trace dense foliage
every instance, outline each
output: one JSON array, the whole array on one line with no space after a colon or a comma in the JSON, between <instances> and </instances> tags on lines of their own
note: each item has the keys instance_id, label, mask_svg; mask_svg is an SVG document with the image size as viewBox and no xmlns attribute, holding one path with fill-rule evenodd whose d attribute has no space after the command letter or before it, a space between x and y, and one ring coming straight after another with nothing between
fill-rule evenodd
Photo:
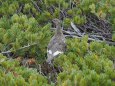
<instances>
[{"instance_id":1,"label":"dense foliage","mask_svg":"<svg viewBox=\"0 0 115 86\"><path fill-rule=\"evenodd\" d=\"M115 71L113 66L113 62L111 61L115 56L114 51L115 53L115 47L111 46L108 45L103 43L93 42L89 45L88 43L87 45L87 36L83 38L81 39L83 40L76 39L68 40L68 52L66 54L62 55L58 58L55 59L55 64L56 66L59 65L63 68L63 72L59 73L57 80L58 80L58 85L61 86L71 86L69 85L76 86L90 86L88 85L95 86L114 86L115 84L115 82L113 81L115 78ZM73 43L74 41L74 45Z\"/></svg>"},{"instance_id":2,"label":"dense foliage","mask_svg":"<svg viewBox=\"0 0 115 86\"><path fill-rule=\"evenodd\" d=\"M47 45L53 33L50 29L52 26L50 21L54 18L58 18L64 21L63 22L64 29L66 29L70 27L70 22L72 21L77 25L82 25L86 23L87 22L86 15L93 14L97 16L100 20L102 20L106 21L110 23L112 27L112 39L114 42L115 38L115 0L59 0L16 0L18 1L10 0L0 0L0 53L1 51L0 58L0 85L3 86L9 85L10 86L22 86L20 85L29 86L42 86L54 85L54 83L49 83L47 77L40 73L34 68L28 68L20 65L19 61L10 57L14 58L18 56L25 57L29 57L27 58L33 57L37 59L37 63L41 64L45 59L46 57ZM110 46L104 42L100 43L94 41L90 43L88 43L88 37L87 35L82 38L83 39L71 38L67 39L67 45L68 49L65 53L65 54L59 56L59 58L56 58L54 62L55 67L59 66L62 67L63 71L59 73L57 77L57 81L56 85L59 86L95 86L115 86L115 70L113 61L115 58L115 48L114 46ZM9 55L12 53L14 55Z\"/></svg>"}]
</instances>

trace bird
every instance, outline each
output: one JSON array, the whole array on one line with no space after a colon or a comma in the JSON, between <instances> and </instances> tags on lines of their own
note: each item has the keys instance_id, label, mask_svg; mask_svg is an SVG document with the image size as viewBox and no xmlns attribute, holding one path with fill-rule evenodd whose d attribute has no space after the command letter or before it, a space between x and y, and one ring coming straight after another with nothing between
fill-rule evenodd
<instances>
[{"instance_id":1,"label":"bird","mask_svg":"<svg viewBox=\"0 0 115 86\"><path fill-rule=\"evenodd\" d=\"M56 27L56 30L54 35L51 39L48 45L47 50L47 57L46 61L47 63L51 63L53 59L59 56L59 54L63 54L66 50L67 46L66 44L66 40L64 35L62 31L61 22L59 19L56 18L51 21L55 24Z\"/></svg>"}]
</instances>

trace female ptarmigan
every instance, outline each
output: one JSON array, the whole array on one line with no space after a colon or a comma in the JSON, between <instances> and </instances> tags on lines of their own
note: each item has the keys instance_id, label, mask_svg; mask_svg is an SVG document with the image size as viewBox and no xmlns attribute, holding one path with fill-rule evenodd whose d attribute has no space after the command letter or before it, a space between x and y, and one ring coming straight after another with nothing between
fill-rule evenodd
<instances>
[{"instance_id":1,"label":"female ptarmigan","mask_svg":"<svg viewBox=\"0 0 115 86\"><path fill-rule=\"evenodd\" d=\"M47 58L46 62L50 63L52 60L60 54L64 53L66 49L65 37L64 36L62 30L61 23L59 19L54 19L51 21L55 24L56 28L55 34L50 41L47 48Z\"/></svg>"}]
</instances>

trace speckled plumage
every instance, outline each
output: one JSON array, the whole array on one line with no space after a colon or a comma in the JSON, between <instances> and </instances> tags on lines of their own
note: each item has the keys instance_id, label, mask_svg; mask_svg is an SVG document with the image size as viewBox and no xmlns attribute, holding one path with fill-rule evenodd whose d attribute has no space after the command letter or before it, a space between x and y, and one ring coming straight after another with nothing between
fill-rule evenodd
<instances>
[{"instance_id":1,"label":"speckled plumage","mask_svg":"<svg viewBox=\"0 0 115 86\"><path fill-rule=\"evenodd\" d=\"M56 30L55 34L50 41L47 48L47 58L46 62L50 63L48 62L50 62L56 57L60 54L64 53L66 51L66 47L65 38L62 32L62 28L59 20L58 19L54 19L53 22L56 26Z\"/></svg>"}]
</instances>

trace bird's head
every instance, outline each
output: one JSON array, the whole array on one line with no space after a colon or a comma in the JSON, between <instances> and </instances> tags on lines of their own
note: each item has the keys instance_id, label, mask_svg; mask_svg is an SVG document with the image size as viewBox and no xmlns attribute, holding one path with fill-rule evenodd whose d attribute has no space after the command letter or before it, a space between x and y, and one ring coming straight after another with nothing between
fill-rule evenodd
<instances>
[{"instance_id":1,"label":"bird's head","mask_svg":"<svg viewBox=\"0 0 115 86\"><path fill-rule=\"evenodd\" d=\"M61 21L60 23L60 20L55 18L55 19L52 20L53 24L56 26L60 25Z\"/></svg>"}]
</instances>

